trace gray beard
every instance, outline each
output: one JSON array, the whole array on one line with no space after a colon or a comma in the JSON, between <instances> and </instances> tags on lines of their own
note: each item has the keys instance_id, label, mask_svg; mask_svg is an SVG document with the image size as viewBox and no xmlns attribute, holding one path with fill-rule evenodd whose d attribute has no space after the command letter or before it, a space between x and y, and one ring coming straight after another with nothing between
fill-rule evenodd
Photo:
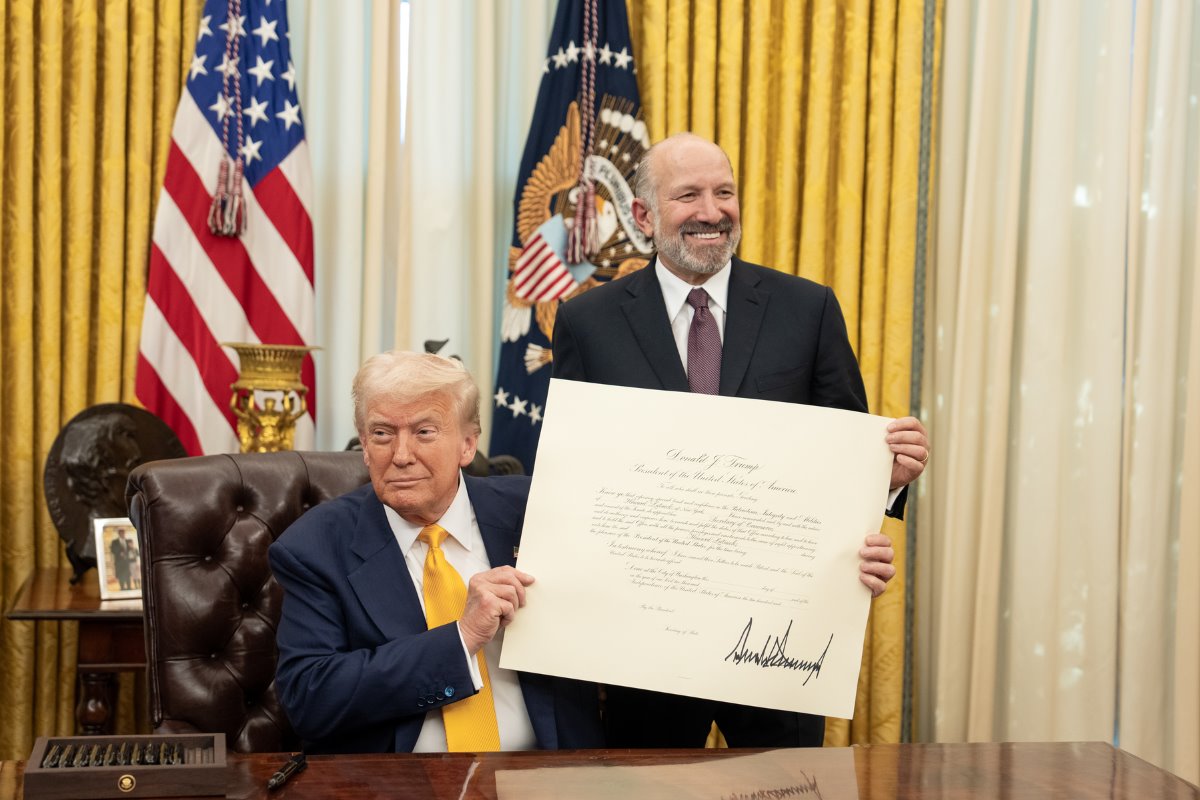
<instances>
[{"instance_id":1,"label":"gray beard","mask_svg":"<svg viewBox=\"0 0 1200 800\"><path fill-rule=\"evenodd\" d=\"M668 239L655 240L655 246L658 253L668 262L687 273L695 275L711 275L721 270L730 260L740 240L740 226L730 231L728 243L723 248L706 248L704 253L694 253L689 249L682 233Z\"/></svg>"}]
</instances>

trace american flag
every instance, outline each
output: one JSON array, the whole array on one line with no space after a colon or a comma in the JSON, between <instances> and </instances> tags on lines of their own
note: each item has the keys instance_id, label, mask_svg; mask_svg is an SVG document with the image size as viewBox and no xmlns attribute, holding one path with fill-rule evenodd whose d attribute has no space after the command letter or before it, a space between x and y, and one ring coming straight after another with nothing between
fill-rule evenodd
<instances>
[{"instance_id":1,"label":"american flag","mask_svg":"<svg viewBox=\"0 0 1200 800\"><path fill-rule=\"evenodd\" d=\"M314 343L314 299L311 172L289 43L286 0L206 0L194 52L174 122L165 178L155 220L136 380L137 399L171 426L191 455L237 451L236 418L230 408L230 384L238 378L236 354L220 345L223 341L295 345ZM224 157L230 171L239 155L244 166L241 190L245 227L239 236L218 235L210 231L209 218ZM307 386L309 414L297 422L296 447L311 446L315 405L315 373L311 356L305 358L301 378Z\"/></svg>"}]
</instances>

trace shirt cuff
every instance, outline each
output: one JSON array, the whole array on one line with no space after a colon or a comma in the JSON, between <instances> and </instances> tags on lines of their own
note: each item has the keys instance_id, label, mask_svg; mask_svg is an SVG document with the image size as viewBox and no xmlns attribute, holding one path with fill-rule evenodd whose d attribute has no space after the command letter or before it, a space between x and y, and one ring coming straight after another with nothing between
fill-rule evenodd
<instances>
[{"instance_id":1,"label":"shirt cuff","mask_svg":"<svg viewBox=\"0 0 1200 800\"><path fill-rule=\"evenodd\" d=\"M478 666L479 662L477 658L471 656L465 644L460 627L456 622L456 627L467 663L469 672L477 692L482 690L484 684Z\"/></svg>"},{"instance_id":2,"label":"shirt cuff","mask_svg":"<svg viewBox=\"0 0 1200 800\"><path fill-rule=\"evenodd\" d=\"M896 500L905 487L899 487L901 488L894 489L889 492L885 509L888 513L891 511Z\"/></svg>"}]
</instances>

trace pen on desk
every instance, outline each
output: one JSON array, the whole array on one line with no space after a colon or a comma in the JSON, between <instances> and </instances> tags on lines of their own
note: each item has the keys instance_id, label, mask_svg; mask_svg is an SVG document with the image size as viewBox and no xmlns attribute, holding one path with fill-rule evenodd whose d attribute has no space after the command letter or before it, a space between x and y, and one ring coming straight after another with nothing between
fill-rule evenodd
<instances>
[{"instance_id":1,"label":"pen on desk","mask_svg":"<svg viewBox=\"0 0 1200 800\"><path fill-rule=\"evenodd\" d=\"M294 755L271 777L267 783L268 790L274 790L282 786L295 775L305 769L307 765L305 753L299 753Z\"/></svg>"}]
</instances>

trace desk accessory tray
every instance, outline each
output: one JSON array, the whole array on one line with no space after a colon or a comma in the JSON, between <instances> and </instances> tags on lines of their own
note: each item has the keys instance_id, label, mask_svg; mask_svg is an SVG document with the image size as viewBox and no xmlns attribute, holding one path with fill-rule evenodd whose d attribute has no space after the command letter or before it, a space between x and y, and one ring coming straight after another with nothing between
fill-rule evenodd
<instances>
[{"instance_id":1,"label":"desk accessory tray","mask_svg":"<svg viewBox=\"0 0 1200 800\"><path fill-rule=\"evenodd\" d=\"M229 774L224 733L210 734L170 734L143 736L102 736L38 737L24 771L24 797L28 800L103 800L109 798L174 797L226 797ZM136 753L138 763L130 763Z\"/></svg>"}]
</instances>

